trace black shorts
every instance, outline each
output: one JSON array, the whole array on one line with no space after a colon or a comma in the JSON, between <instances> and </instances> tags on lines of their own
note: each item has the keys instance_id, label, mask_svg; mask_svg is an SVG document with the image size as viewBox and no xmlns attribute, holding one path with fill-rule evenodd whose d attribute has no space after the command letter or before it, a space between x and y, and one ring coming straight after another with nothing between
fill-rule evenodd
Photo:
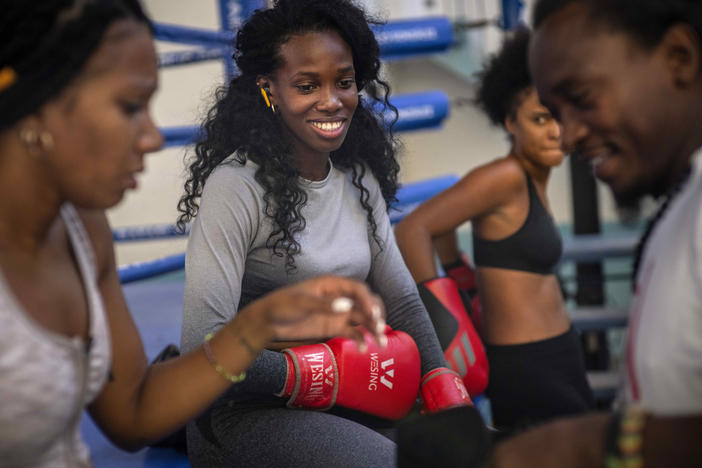
<instances>
[{"instance_id":1,"label":"black shorts","mask_svg":"<svg viewBox=\"0 0 702 468\"><path fill-rule=\"evenodd\" d=\"M592 391L587 381L582 350L577 332L571 327L567 332L561 335L541 341L512 345L485 345L490 368L489 382L486 393L490 400L494 424L498 429L509 430L517 429L557 417L585 412L594 408L594 401Z\"/></svg>"}]
</instances>

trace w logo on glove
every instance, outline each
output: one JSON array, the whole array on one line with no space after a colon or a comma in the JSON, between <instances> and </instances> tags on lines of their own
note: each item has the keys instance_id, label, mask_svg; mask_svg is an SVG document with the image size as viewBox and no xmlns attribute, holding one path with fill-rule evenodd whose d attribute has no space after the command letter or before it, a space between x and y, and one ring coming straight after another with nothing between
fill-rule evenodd
<instances>
[{"instance_id":1,"label":"w logo on glove","mask_svg":"<svg viewBox=\"0 0 702 468\"><path fill-rule=\"evenodd\" d=\"M388 389L392 390L393 386L393 382L387 378L389 377L394 378L394 369L390 368L394 363L394 358L390 358L380 363L380 370L384 371L384 374L379 378L380 383L387 387ZM368 388L371 391L375 391L378 389L377 385L379 372L378 353L370 353L371 358L370 363L370 378Z\"/></svg>"}]
</instances>

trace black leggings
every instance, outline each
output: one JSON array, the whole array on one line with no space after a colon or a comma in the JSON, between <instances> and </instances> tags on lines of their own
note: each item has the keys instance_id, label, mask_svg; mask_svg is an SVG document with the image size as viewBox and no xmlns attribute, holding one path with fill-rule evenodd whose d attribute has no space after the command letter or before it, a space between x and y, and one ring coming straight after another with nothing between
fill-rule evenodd
<instances>
[{"instance_id":1,"label":"black leggings","mask_svg":"<svg viewBox=\"0 0 702 468\"><path fill-rule=\"evenodd\" d=\"M187 426L188 453L192 468L239 467L394 467L396 463L396 445L391 439L360 423L340 415L343 411L325 412L291 409L276 404L250 405L232 405L213 408Z\"/></svg>"},{"instance_id":2,"label":"black leggings","mask_svg":"<svg viewBox=\"0 0 702 468\"><path fill-rule=\"evenodd\" d=\"M490 399L494 424L498 429L513 430L557 417L585 412L594 408L593 394L586 377L583 355L577 333L572 327L565 333L555 337L540 341L514 345L487 345L486 350L490 368L489 382L486 393Z\"/></svg>"}]
</instances>

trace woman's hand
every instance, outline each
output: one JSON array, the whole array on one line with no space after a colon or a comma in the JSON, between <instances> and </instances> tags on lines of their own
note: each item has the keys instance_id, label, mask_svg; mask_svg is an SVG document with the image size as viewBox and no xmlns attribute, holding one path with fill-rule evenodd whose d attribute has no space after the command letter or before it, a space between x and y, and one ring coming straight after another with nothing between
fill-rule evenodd
<instances>
[{"instance_id":1,"label":"woman's hand","mask_svg":"<svg viewBox=\"0 0 702 468\"><path fill-rule=\"evenodd\" d=\"M337 336L346 336L355 340L361 349L366 346L359 325L367 329L381 347L386 345L384 307L378 296L372 293L365 284L349 279L332 276L323 276L274 291L241 310L240 314L249 312L258 315L263 321L262 325L269 328L271 341L296 341L321 340Z\"/></svg>"}]
</instances>

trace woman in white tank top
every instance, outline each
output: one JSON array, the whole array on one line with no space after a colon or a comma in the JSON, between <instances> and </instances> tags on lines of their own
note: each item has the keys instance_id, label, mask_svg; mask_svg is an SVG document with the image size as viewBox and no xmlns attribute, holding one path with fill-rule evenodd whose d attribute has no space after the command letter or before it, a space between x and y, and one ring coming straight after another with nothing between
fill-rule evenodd
<instances>
[{"instance_id":1,"label":"woman in white tank top","mask_svg":"<svg viewBox=\"0 0 702 468\"><path fill-rule=\"evenodd\" d=\"M333 335L360 336L352 324L361 323L371 330L383 330L382 303L362 284L335 277L325 277L280 290L250 304L213 337L203 337L204 344L188 354L149 368L138 332L128 312L117 275L111 233L103 211L119 202L127 189L136 188L136 174L143 169L144 154L159 149L163 141L149 114L149 101L157 86L157 59L152 41L150 24L136 0L49 0L38 2L14 0L3 6L0 57L0 324L0 463L4 466L90 466L90 457L77 428L84 407L113 442L126 449L135 449L164 436L198 414L231 385L242 378L244 370L271 340L292 340ZM349 297L353 306L336 298Z\"/></svg>"}]
</instances>

